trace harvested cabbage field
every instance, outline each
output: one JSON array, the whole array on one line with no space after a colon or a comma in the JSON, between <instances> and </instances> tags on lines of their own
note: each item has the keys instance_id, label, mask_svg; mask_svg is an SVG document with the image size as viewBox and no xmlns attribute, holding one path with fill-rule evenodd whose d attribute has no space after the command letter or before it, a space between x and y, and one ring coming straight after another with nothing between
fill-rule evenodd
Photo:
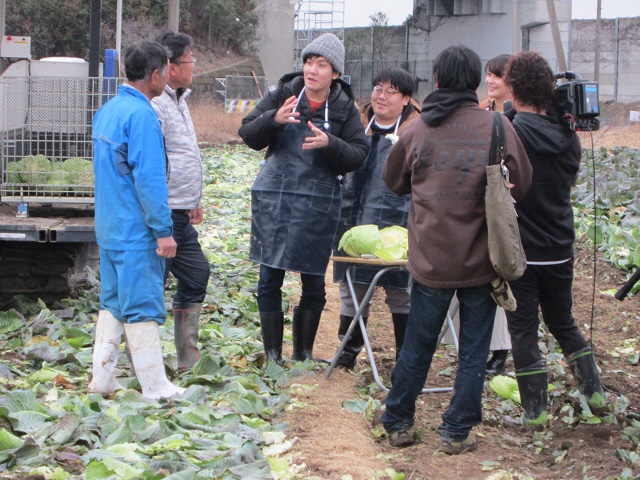
<instances>
[{"instance_id":1,"label":"harvested cabbage field","mask_svg":"<svg viewBox=\"0 0 640 480\"><path fill-rule=\"evenodd\" d=\"M238 145L214 145L203 150L206 168L205 222L200 226L201 241L213 270L201 320L200 341L203 357L191 373L177 375L171 320L161 331L166 367L176 383L189 389L183 399L155 403L142 398L125 355L120 355L120 381L128 388L107 399L85 393L90 374L93 327L98 308L99 281L81 296L49 306L17 297L15 308L0 313L0 478L63 479L198 479L457 479L620 479L640 476L639 301L637 295L620 302L612 296L640 260L637 199L640 151L632 148L599 148L585 155L583 172L575 187L576 228L578 232L574 313L587 338L591 337L606 391L610 393L611 414L601 420L584 411L563 358L554 342L546 336L540 341L550 365L552 423L546 431L532 432L502 426L503 414L519 415L519 404L498 395L486 383L483 424L476 429L480 443L477 451L452 458L434 451L438 437L435 430L449 398L449 393L431 393L420 397L416 425L421 441L406 449L393 449L387 444L379 419L385 395L374 383L369 363L361 353L355 372L334 371L330 379L324 379L324 364L288 363L283 367L263 364L255 295L257 268L247 259L250 222L249 191L263 155ZM381 298L375 298L368 328L381 377L388 383L395 353L390 316ZM339 295L329 270L327 274L327 303L314 350L315 356L330 359L338 346ZM431 386L451 386L457 357L452 346L440 347L427 383ZM287 276L288 318L299 294L297 278ZM290 323L285 325L285 357L291 354ZM594 217L593 171L597 188Z\"/></svg>"}]
</instances>

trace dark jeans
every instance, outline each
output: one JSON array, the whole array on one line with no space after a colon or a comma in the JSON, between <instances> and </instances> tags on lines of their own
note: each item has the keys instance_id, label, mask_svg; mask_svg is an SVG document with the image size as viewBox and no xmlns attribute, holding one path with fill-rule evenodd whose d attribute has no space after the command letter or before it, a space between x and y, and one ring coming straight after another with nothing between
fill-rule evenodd
<instances>
[{"instance_id":1,"label":"dark jeans","mask_svg":"<svg viewBox=\"0 0 640 480\"><path fill-rule=\"evenodd\" d=\"M274 268L260 264L257 301L260 312L264 313L271 312L282 312L282 287L286 271L281 269ZM322 311L326 302L325 285L325 277L318 275L300 274L302 286L302 292L299 307L300 309L312 311Z\"/></svg>"},{"instance_id":2,"label":"dark jeans","mask_svg":"<svg viewBox=\"0 0 640 480\"><path fill-rule=\"evenodd\" d=\"M490 296L490 286L486 285L455 290L430 288L414 281L411 294L411 307L403 346L392 374L392 387L386 399L386 409L381 419L387 432L410 428L414 423L416 400L424 385L438 343L438 339L452 298L456 291L460 304L459 363L454 386L454 392L448 409L442 416L442 424L437 428L441 437L451 441L465 440L472 427L480 423L482 419L482 397L487 359L495 315L496 305Z\"/></svg>"},{"instance_id":3,"label":"dark jeans","mask_svg":"<svg viewBox=\"0 0 640 480\"><path fill-rule=\"evenodd\" d=\"M188 212L183 210L178 211L174 210L172 214L173 226L173 237L177 244L177 252L174 258L166 259L165 276L165 283L170 271L177 280L178 284L176 293L173 299L173 303L202 303L205 296L210 272L209 264L198 241L198 233L189 221Z\"/></svg>"},{"instance_id":4,"label":"dark jeans","mask_svg":"<svg viewBox=\"0 0 640 480\"><path fill-rule=\"evenodd\" d=\"M511 337L513 361L516 370L533 365L542 358L538 345L539 309L541 310L543 319L550 332L558 342L565 356L569 355L587 347L588 344L579 329L572 314L573 259L562 264L548 265L528 265L523 276L510 284L513 293L517 301L517 311L507 312L508 326Z\"/></svg>"}]
</instances>

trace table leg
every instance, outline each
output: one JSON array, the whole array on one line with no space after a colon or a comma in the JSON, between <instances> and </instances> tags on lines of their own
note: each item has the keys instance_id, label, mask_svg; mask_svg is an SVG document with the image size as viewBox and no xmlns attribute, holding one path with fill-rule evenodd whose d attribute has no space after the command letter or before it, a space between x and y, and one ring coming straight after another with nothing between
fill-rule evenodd
<instances>
[{"instance_id":1,"label":"table leg","mask_svg":"<svg viewBox=\"0 0 640 480\"><path fill-rule=\"evenodd\" d=\"M383 274L390 270L405 267L392 266L386 267L377 272L369 286L362 301L359 304L353 285L352 274L355 264L352 264L347 267L346 276L347 284L354 303L357 307L356 313L347 331L344 336L342 341L324 377L329 378L338 361L339 357L352 334L353 330L358 323L360 327L365 341L365 346L369 356L376 381L381 388L386 389L379 379L371 351L371 349L366 329L362 320L362 312L366 307L372 296L378 281Z\"/></svg>"},{"instance_id":2,"label":"table leg","mask_svg":"<svg viewBox=\"0 0 640 480\"><path fill-rule=\"evenodd\" d=\"M357 324L360 327L364 341L365 347L370 363L375 382L383 391L388 392L389 390L381 381L367 332L362 317L362 312L370 300L377 284L379 280L386 272L390 270L405 267L392 266L386 267L377 272L370 284L361 303L358 300L353 285L352 273L355 268L355 264L350 264L346 271L346 277L347 283L354 305L357 305L356 313L335 354L325 375L326 379L330 378L332 372L336 366L339 358L353 332ZM453 327L452 314L448 311L445 323L445 327L438 340L438 346L447 329L451 330L453 341L457 353L458 351L458 341L457 336ZM431 388L423 388L421 393L436 393L453 391L453 387L435 387Z\"/></svg>"}]
</instances>

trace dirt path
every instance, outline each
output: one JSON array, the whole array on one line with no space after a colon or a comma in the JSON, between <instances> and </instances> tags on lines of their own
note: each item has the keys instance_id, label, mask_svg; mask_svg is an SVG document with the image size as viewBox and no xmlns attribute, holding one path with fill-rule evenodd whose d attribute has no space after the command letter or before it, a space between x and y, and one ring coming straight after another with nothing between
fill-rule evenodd
<instances>
[{"instance_id":1,"label":"dirt path","mask_svg":"<svg viewBox=\"0 0 640 480\"><path fill-rule=\"evenodd\" d=\"M329 379L324 379L324 372L318 373L308 382L316 387L298 396L299 400L310 405L310 408L297 409L288 415L293 434L300 440L296 445L294 459L297 464L303 463L307 465L305 478L339 479L344 475L351 475L354 480L367 480L373 478L376 472L383 470L389 466L380 456L382 452L370 432L370 426L363 416L348 411L341 406L343 402L357 398L357 374L336 368ZM332 271L330 266L327 276L327 303L322 317L314 348L314 356L331 360L339 344L337 334L339 322L339 295L337 284L332 283ZM291 351L285 347L285 355L290 355ZM365 355L361 354L359 359L362 364Z\"/></svg>"}]
</instances>

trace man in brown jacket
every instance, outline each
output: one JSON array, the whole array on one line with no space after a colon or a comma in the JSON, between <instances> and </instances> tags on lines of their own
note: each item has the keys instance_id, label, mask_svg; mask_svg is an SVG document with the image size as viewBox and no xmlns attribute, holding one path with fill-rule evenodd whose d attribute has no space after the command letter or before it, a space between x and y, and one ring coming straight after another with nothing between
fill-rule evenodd
<instances>
[{"instance_id":1,"label":"man in brown jacket","mask_svg":"<svg viewBox=\"0 0 640 480\"><path fill-rule=\"evenodd\" d=\"M413 279L411 306L403 348L392 375L392 388L388 395L382 420L392 445L400 447L412 444L414 439L410 429L413 425L416 399L425 382L449 305L455 292L460 302L459 362L452 399L438 429L441 439L440 450L451 455L475 449L475 440L469 431L482 420L482 392L496 305L490 295L491 283L497 276L489 260L484 198L493 113L479 109L476 90L481 80L482 68L479 56L469 48L459 45L447 48L439 54L434 63L435 90L424 101L420 121L414 121L406 127L389 155L383 174L387 186L398 195L411 194L412 200L408 226L409 234L408 269ZM505 164L509 170L513 196L517 201L524 196L531 183L532 170L525 151L510 123L505 121Z\"/></svg>"}]
</instances>

